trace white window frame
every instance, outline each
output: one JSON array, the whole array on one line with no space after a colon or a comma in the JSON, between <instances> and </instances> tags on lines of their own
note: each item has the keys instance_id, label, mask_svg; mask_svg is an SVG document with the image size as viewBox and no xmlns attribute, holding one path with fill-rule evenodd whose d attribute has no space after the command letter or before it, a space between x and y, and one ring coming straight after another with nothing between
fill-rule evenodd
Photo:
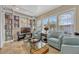
<instances>
[{"instance_id":1,"label":"white window frame","mask_svg":"<svg viewBox=\"0 0 79 59\"><path fill-rule=\"evenodd\" d=\"M59 23L60 19L60 16L68 12L73 11L74 12L73 17L74 15L73 19L74 17L73 21L74 19L74 30L73 28L74 32L73 30L72 35L74 35L74 33L76 30L76 8L71 8L73 9L67 10L59 14L58 15L58 29L60 29Z\"/></svg>"}]
</instances>

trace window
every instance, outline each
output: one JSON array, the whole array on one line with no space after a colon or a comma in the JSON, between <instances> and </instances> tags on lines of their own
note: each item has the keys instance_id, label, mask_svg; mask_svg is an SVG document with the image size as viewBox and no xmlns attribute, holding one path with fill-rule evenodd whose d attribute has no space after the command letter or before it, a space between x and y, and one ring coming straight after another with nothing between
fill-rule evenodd
<instances>
[{"instance_id":1,"label":"window","mask_svg":"<svg viewBox=\"0 0 79 59\"><path fill-rule=\"evenodd\" d=\"M48 23L48 18L46 18L42 20L42 25L47 25Z\"/></svg>"},{"instance_id":2,"label":"window","mask_svg":"<svg viewBox=\"0 0 79 59\"><path fill-rule=\"evenodd\" d=\"M66 34L72 34L74 31L74 11L71 11L67 12L63 14L59 15L59 30L64 32Z\"/></svg>"},{"instance_id":3,"label":"window","mask_svg":"<svg viewBox=\"0 0 79 59\"><path fill-rule=\"evenodd\" d=\"M42 33L46 33L48 32L44 29L47 28L48 28L48 18L46 18L42 20Z\"/></svg>"},{"instance_id":4,"label":"window","mask_svg":"<svg viewBox=\"0 0 79 59\"><path fill-rule=\"evenodd\" d=\"M57 21L57 17L55 16L50 16L49 18L49 22L50 22L49 26L51 30L54 29L52 30L56 30Z\"/></svg>"},{"instance_id":5,"label":"window","mask_svg":"<svg viewBox=\"0 0 79 59\"><path fill-rule=\"evenodd\" d=\"M37 30L41 30L42 26L41 24L41 20L38 20L37 23Z\"/></svg>"},{"instance_id":6,"label":"window","mask_svg":"<svg viewBox=\"0 0 79 59\"><path fill-rule=\"evenodd\" d=\"M41 20L38 20L37 22L37 26L40 27L41 25Z\"/></svg>"}]
</instances>

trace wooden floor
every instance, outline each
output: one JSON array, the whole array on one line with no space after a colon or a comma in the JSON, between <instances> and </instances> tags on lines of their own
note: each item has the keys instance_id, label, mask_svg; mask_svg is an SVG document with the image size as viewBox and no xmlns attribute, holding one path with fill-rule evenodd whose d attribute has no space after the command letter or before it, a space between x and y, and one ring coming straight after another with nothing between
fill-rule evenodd
<instances>
[{"instance_id":1,"label":"wooden floor","mask_svg":"<svg viewBox=\"0 0 79 59\"><path fill-rule=\"evenodd\" d=\"M28 42L21 41L17 41L15 42L5 43L3 48L1 49L0 50L0 54L30 54L30 47ZM59 52L59 51L49 46L48 45L49 49L48 55L49 54L58 54Z\"/></svg>"}]
</instances>

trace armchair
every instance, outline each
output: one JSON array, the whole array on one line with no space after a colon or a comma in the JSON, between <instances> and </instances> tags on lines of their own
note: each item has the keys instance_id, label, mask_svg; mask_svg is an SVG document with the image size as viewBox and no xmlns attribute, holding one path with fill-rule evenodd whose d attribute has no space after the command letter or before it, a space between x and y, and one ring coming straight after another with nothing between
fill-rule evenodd
<instances>
[{"instance_id":1,"label":"armchair","mask_svg":"<svg viewBox=\"0 0 79 59\"><path fill-rule=\"evenodd\" d=\"M41 31L35 31L33 32L32 33L32 37L38 39L42 38L41 37Z\"/></svg>"},{"instance_id":2,"label":"armchair","mask_svg":"<svg viewBox=\"0 0 79 59\"><path fill-rule=\"evenodd\" d=\"M48 44L55 48L58 48L56 49L61 50L61 46L63 35L59 32L50 32L52 33L48 33L47 40Z\"/></svg>"},{"instance_id":3,"label":"armchair","mask_svg":"<svg viewBox=\"0 0 79 59\"><path fill-rule=\"evenodd\" d=\"M26 37L26 33L23 33L17 32L18 41L20 41L20 40L25 38Z\"/></svg>"},{"instance_id":4,"label":"armchair","mask_svg":"<svg viewBox=\"0 0 79 59\"><path fill-rule=\"evenodd\" d=\"M63 43L61 47L61 53L66 54L79 54L79 37L75 36L71 37L68 36L67 38L67 36L63 38Z\"/></svg>"}]
</instances>

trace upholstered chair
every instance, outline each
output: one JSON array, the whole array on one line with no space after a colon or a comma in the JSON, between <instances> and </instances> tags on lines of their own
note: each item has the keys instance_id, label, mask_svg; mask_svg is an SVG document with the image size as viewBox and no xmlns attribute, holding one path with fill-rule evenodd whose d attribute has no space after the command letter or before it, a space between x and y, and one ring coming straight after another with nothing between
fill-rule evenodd
<instances>
[{"instance_id":1,"label":"upholstered chair","mask_svg":"<svg viewBox=\"0 0 79 59\"><path fill-rule=\"evenodd\" d=\"M61 47L61 53L66 54L79 54L79 37L77 36L65 36L63 39Z\"/></svg>"},{"instance_id":2,"label":"upholstered chair","mask_svg":"<svg viewBox=\"0 0 79 59\"><path fill-rule=\"evenodd\" d=\"M48 44L53 47L58 49L61 50L61 47L63 35L59 32L50 32L49 34L48 32L47 40Z\"/></svg>"}]
</instances>

